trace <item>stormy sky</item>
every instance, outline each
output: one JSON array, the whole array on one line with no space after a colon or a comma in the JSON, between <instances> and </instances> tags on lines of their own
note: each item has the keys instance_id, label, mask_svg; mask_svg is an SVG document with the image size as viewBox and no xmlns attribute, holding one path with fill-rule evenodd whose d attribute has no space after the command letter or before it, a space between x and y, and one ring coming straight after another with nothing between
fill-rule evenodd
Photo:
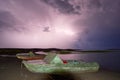
<instances>
[{"instance_id":1,"label":"stormy sky","mask_svg":"<svg viewBox=\"0 0 120 80\"><path fill-rule=\"evenodd\" d=\"M93 49L120 49L120 0L0 0L0 48L62 48Z\"/></svg>"}]
</instances>

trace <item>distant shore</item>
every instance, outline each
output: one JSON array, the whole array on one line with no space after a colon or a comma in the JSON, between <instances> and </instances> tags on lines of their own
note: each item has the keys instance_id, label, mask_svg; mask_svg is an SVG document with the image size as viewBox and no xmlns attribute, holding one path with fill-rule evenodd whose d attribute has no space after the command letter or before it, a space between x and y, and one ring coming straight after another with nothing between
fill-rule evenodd
<instances>
[{"instance_id":1,"label":"distant shore","mask_svg":"<svg viewBox=\"0 0 120 80\"><path fill-rule=\"evenodd\" d=\"M34 52L41 51L46 52L57 51L62 53L60 54L69 54L74 51L78 53L80 52L85 53L98 53L107 52L105 53L110 52L120 52L120 49L114 49L100 50L88 50L74 49L65 49L51 48L0 48L0 54L10 54L23 53L27 53L31 51Z\"/></svg>"}]
</instances>

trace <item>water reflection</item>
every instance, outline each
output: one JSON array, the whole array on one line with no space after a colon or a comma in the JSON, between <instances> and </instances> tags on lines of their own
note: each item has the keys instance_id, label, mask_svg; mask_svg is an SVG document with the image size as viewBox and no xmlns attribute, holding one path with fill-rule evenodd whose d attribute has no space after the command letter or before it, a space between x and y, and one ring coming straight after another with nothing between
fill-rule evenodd
<instances>
[{"instance_id":1,"label":"water reflection","mask_svg":"<svg viewBox=\"0 0 120 80\"><path fill-rule=\"evenodd\" d=\"M119 55L120 52L108 52L104 53L93 53L89 54L91 53L85 54L81 54L78 56L76 57L79 59L83 60L87 62L91 62L95 61L99 63L101 67L102 68L114 71L120 72L120 63L119 65L120 59L120 53Z\"/></svg>"}]
</instances>

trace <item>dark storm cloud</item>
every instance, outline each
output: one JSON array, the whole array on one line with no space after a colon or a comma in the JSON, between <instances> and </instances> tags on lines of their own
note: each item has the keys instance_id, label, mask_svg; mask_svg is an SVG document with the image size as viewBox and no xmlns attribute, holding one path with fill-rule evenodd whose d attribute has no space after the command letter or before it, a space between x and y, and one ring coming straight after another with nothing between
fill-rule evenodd
<instances>
[{"instance_id":1,"label":"dark storm cloud","mask_svg":"<svg viewBox=\"0 0 120 80\"><path fill-rule=\"evenodd\" d=\"M78 5L75 7L73 7L75 6L71 4L70 5L69 0L42 0L42 1L56 9L60 12L64 14L80 14L80 12L76 11L75 8L81 10L79 9L81 8L80 5Z\"/></svg>"},{"instance_id":2,"label":"dark storm cloud","mask_svg":"<svg viewBox=\"0 0 120 80\"><path fill-rule=\"evenodd\" d=\"M85 23L84 21L84 25L86 28L83 34L83 37L80 38L78 43L80 44L76 46L80 46L79 47L81 46L85 48L94 49L105 49L116 48L120 48L120 39L119 34L120 36L120 30L119 32L120 28L120 2L119 0L113 1L105 0L107 1L101 1L101 6L99 7L100 9L93 11L88 11L92 13L88 14L89 15L90 15L87 19ZM80 25L79 22L78 20L78 25Z\"/></svg>"},{"instance_id":3,"label":"dark storm cloud","mask_svg":"<svg viewBox=\"0 0 120 80\"><path fill-rule=\"evenodd\" d=\"M7 31L11 30L16 31L20 31L21 28L17 27L18 24L19 26L19 21L17 20L13 14L8 11L6 11L0 10L0 32L6 31L9 30Z\"/></svg>"},{"instance_id":4,"label":"dark storm cloud","mask_svg":"<svg viewBox=\"0 0 120 80\"><path fill-rule=\"evenodd\" d=\"M16 22L14 17L10 12L6 11L0 11L0 28L1 32L4 28L4 30L9 28L13 28L14 23Z\"/></svg>"},{"instance_id":5,"label":"dark storm cloud","mask_svg":"<svg viewBox=\"0 0 120 80\"><path fill-rule=\"evenodd\" d=\"M101 2L99 1L101 0L89 0L89 3L87 4L87 8L91 9L92 8L101 8L102 6Z\"/></svg>"},{"instance_id":6,"label":"dark storm cloud","mask_svg":"<svg viewBox=\"0 0 120 80\"><path fill-rule=\"evenodd\" d=\"M12 30L20 32L24 32L25 29L26 31L30 29L26 29L26 25L27 27L29 26L25 24L32 23L33 21L37 21L41 22L43 21L45 22L49 16L48 13L49 12L45 9L42 8L46 8L41 4L38 4L41 2L32 0L29 1L25 0L10 0L12 1L6 0L6 1L4 0L0 0L0 31Z\"/></svg>"}]
</instances>

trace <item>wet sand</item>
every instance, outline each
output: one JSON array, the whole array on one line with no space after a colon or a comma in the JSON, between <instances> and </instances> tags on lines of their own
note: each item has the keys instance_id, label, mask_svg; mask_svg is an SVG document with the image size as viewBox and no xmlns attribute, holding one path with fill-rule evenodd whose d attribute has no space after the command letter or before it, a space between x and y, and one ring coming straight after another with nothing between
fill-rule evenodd
<instances>
[{"instance_id":1,"label":"wet sand","mask_svg":"<svg viewBox=\"0 0 120 80\"><path fill-rule=\"evenodd\" d=\"M30 72L25 68L23 64L21 64L21 60L20 60L16 58L6 58L0 57L0 80L48 80L48 76L49 77L51 76L47 74L38 73L34 73ZM80 73L82 74L78 73L74 73L73 75L75 79L76 80L120 80L120 73L110 71L102 70L97 71L99 72L89 73ZM66 76L70 77L69 75ZM50 80L52 80L51 78Z\"/></svg>"}]
</instances>

